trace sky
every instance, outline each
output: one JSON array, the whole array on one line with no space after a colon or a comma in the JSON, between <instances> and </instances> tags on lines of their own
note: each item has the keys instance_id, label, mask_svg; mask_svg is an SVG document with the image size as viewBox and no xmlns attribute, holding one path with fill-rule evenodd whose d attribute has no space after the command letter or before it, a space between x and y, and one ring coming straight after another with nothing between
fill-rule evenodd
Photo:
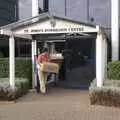
<instances>
[{"instance_id":1,"label":"sky","mask_svg":"<svg viewBox=\"0 0 120 120\"><path fill-rule=\"evenodd\" d=\"M110 0L89 0L89 5L90 5L89 10L89 21L92 18L94 18L94 22L93 23L102 25L106 27L107 28L111 27L110 26ZM68 16L76 20L82 21L86 21L88 16L87 11L87 2L88 0L66 0L67 2L67 16ZM32 0L19 0L19 9L20 7L19 11L20 19L23 19L28 18L32 16L32 4L31 6ZM49 1L49 6L50 12L55 13L60 15L64 15L65 13L65 3L64 5L65 0L49 0L50 2ZM39 5L42 9L43 1L44 0L39 0L40 5Z\"/></svg>"}]
</instances>

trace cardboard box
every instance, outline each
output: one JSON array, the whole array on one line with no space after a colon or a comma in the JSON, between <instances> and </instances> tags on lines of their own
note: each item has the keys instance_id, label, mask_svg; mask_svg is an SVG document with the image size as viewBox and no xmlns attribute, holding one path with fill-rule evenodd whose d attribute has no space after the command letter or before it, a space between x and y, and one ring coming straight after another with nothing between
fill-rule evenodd
<instances>
[{"instance_id":1,"label":"cardboard box","mask_svg":"<svg viewBox=\"0 0 120 120\"><path fill-rule=\"evenodd\" d=\"M47 62L43 62L45 63L41 63L40 66L40 70L45 72L49 72L58 73L59 71L59 65L55 63Z\"/></svg>"}]
</instances>

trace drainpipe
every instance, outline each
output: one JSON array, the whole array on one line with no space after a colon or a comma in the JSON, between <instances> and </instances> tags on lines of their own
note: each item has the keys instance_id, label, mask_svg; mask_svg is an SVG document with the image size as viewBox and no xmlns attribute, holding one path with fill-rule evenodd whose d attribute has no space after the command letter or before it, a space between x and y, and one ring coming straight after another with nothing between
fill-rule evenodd
<instances>
[{"instance_id":1,"label":"drainpipe","mask_svg":"<svg viewBox=\"0 0 120 120\"><path fill-rule=\"evenodd\" d=\"M67 16L67 1L65 0L65 16Z\"/></svg>"},{"instance_id":2,"label":"drainpipe","mask_svg":"<svg viewBox=\"0 0 120 120\"><path fill-rule=\"evenodd\" d=\"M89 0L87 0L87 20L89 23L89 4L90 4Z\"/></svg>"}]
</instances>

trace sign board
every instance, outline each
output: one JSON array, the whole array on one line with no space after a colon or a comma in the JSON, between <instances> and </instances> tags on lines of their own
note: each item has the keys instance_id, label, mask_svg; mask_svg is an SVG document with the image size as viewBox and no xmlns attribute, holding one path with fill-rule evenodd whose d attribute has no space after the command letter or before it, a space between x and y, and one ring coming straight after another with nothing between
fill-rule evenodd
<instances>
[{"instance_id":1,"label":"sign board","mask_svg":"<svg viewBox=\"0 0 120 120\"><path fill-rule=\"evenodd\" d=\"M80 24L75 22L66 21L64 20L56 19L55 21L51 21L49 18L48 20L38 23L34 23L28 26L23 26L23 28L17 29L13 32L16 34L50 34L54 33L52 34L59 33L73 33L88 32L96 32L96 27L90 26L84 24Z\"/></svg>"},{"instance_id":2,"label":"sign board","mask_svg":"<svg viewBox=\"0 0 120 120\"><path fill-rule=\"evenodd\" d=\"M66 32L64 33L68 32L66 33L73 32L79 32L84 31L84 27L79 27L77 28L50 28L46 29L48 28L38 29L26 29L25 28L24 33L32 33L30 34L34 33L33 34L37 33L35 34L40 33L55 33L53 32L58 33L64 32L62 33Z\"/></svg>"}]
</instances>

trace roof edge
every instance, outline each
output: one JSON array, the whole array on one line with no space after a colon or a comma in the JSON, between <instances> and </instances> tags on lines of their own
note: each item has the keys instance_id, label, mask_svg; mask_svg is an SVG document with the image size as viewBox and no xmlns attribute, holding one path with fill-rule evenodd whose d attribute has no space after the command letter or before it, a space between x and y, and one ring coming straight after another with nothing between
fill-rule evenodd
<instances>
[{"instance_id":1,"label":"roof edge","mask_svg":"<svg viewBox=\"0 0 120 120\"><path fill-rule=\"evenodd\" d=\"M10 29L21 26L21 25L25 25L34 23L38 21L38 20L34 22L32 21L35 20L37 17L37 19L48 18L46 17L51 18L55 18L62 19L68 21L75 22L79 24L82 24L96 28L95 27L97 26L86 22L82 22L75 20L72 18L65 16L57 15L52 13L46 12L41 14L40 14L37 16L25 19L21 20L18 21L4 26L1 26L0 29Z\"/></svg>"}]
</instances>

